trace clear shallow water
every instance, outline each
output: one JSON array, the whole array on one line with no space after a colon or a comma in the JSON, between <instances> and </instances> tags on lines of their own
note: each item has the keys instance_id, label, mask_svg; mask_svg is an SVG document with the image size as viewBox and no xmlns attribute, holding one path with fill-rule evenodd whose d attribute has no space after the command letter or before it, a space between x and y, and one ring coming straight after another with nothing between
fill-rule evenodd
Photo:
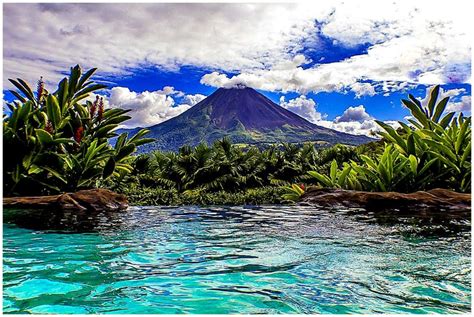
<instances>
[{"instance_id":1,"label":"clear shallow water","mask_svg":"<svg viewBox=\"0 0 474 317\"><path fill-rule=\"evenodd\" d=\"M36 211L25 215L14 211L4 211L3 260L3 312L8 313L321 313L454 313L469 312L471 299L470 244L470 224L465 222L434 223L408 218L395 222L388 216L377 216L352 210L323 210L312 207L279 207L253 208L234 207L222 208L188 208L132 207L126 213L79 216L73 215L47 216ZM69 232L56 230L65 227Z\"/></svg>"}]
</instances>

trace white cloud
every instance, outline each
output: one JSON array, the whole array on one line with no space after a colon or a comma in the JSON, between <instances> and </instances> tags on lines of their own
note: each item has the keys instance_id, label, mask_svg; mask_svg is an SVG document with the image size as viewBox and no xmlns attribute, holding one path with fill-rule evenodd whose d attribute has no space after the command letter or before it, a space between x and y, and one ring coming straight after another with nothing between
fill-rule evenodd
<instances>
[{"instance_id":1,"label":"white cloud","mask_svg":"<svg viewBox=\"0 0 474 317\"><path fill-rule=\"evenodd\" d=\"M367 113L363 104L358 106L351 106L346 109L341 116L337 116L333 121L322 121L318 123L321 125L333 129L351 134L362 135L373 137L376 135L376 132L382 131L381 127L376 123L374 118ZM397 121L386 120L385 123L397 128L400 126Z\"/></svg>"},{"instance_id":2,"label":"white cloud","mask_svg":"<svg viewBox=\"0 0 474 317\"><path fill-rule=\"evenodd\" d=\"M303 95L299 96L299 97L286 101L284 96L280 97L280 105L286 109L291 111L297 114L311 122L318 125L339 131L359 135L374 136L376 132L383 131L375 121L366 111L364 105L355 106L351 106L346 109L341 116L338 116L332 121L326 119L327 115L317 111L317 105L314 100ZM399 127L398 121L386 120L385 123L397 128Z\"/></svg>"},{"instance_id":3,"label":"white cloud","mask_svg":"<svg viewBox=\"0 0 474 317\"><path fill-rule=\"evenodd\" d=\"M456 102L449 102L445 110L449 112L453 111L458 112L462 112L466 113L466 112L470 113L472 108L471 107L471 96L466 95L461 97L460 101Z\"/></svg>"},{"instance_id":4,"label":"white cloud","mask_svg":"<svg viewBox=\"0 0 474 317\"><path fill-rule=\"evenodd\" d=\"M365 121L372 119L372 118L366 111L364 106L362 105L358 105L360 106L353 107L349 107L344 111L342 115L337 117L334 121L335 123L350 122L358 122L362 123Z\"/></svg>"},{"instance_id":5,"label":"white cloud","mask_svg":"<svg viewBox=\"0 0 474 317\"><path fill-rule=\"evenodd\" d=\"M302 95L294 99L290 99L289 101L285 101L285 97L283 95L280 99L280 106L295 113L313 123L316 123L324 118L324 116L316 110L316 104L314 100L303 95Z\"/></svg>"},{"instance_id":6,"label":"white cloud","mask_svg":"<svg viewBox=\"0 0 474 317\"><path fill-rule=\"evenodd\" d=\"M189 105L189 106L193 106L195 105L206 98L206 96L201 94L195 94L193 95L185 95L183 101L183 103Z\"/></svg>"},{"instance_id":7,"label":"white cloud","mask_svg":"<svg viewBox=\"0 0 474 317\"><path fill-rule=\"evenodd\" d=\"M345 122L326 121L322 121L318 122L318 126L319 125L339 131L359 135L365 135L370 137L374 137L375 133L382 130L378 124L373 119L369 119L362 122L355 121ZM398 121L387 120L383 122L395 128L399 127Z\"/></svg>"},{"instance_id":8,"label":"white cloud","mask_svg":"<svg viewBox=\"0 0 474 317\"><path fill-rule=\"evenodd\" d=\"M375 93L374 89L369 87L370 83L361 84L360 81L372 81L374 86L383 85L382 91L386 93L402 89L411 84L439 84L451 82L470 82L470 72L469 17L462 11L458 17L459 10L442 6L425 6L418 8L405 2L370 2L371 10L365 10L369 2L361 2L357 1L337 6L331 15L322 20L321 32L342 45L353 46L358 44L371 43L366 54L356 55L341 61L324 64L320 64L307 68L297 64L293 68L279 69L273 68L248 71L230 78L214 72L212 78L203 76L203 83L213 86L238 82L255 88L287 92L292 91L301 93L327 91L336 91L340 92L350 88L359 96ZM372 14L377 7L377 16ZM218 77L219 81L212 80Z\"/></svg>"},{"instance_id":9,"label":"white cloud","mask_svg":"<svg viewBox=\"0 0 474 317\"><path fill-rule=\"evenodd\" d=\"M184 92L176 90L175 89L174 87L170 86L166 86L161 90L155 91L158 93L168 95L175 95L176 97L180 97L184 96Z\"/></svg>"},{"instance_id":10,"label":"white cloud","mask_svg":"<svg viewBox=\"0 0 474 317\"><path fill-rule=\"evenodd\" d=\"M470 42L471 18L468 10L458 9L469 6L467 1L451 6L431 5L410 1L374 1L344 1L310 2L294 4L61 4L10 4L4 4L4 73L5 77L21 77L32 81L43 75L49 83L57 81L68 67L76 63L82 64L84 68L99 67L102 75L129 75L134 68L151 67L174 71L185 65L206 68L210 74L203 76L203 82L213 86L223 86L238 83L261 89L301 92L340 91L351 88L359 96L373 93L367 82L403 82L429 84L452 82L470 82ZM344 46L369 45L367 53L330 63L307 66L308 60L300 52L305 44L317 51L322 44L319 35L332 39L334 43ZM228 79L222 72L233 72L241 74Z\"/></svg>"},{"instance_id":11,"label":"white cloud","mask_svg":"<svg viewBox=\"0 0 474 317\"><path fill-rule=\"evenodd\" d=\"M363 96L371 96L375 95L376 92L375 91L374 86L369 83L361 83L357 82L351 85L350 84L350 88L355 94L356 98L359 98Z\"/></svg>"},{"instance_id":12,"label":"white cloud","mask_svg":"<svg viewBox=\"0 0 474 317\"><path fill-rule=\"evenodd\" d=\"M470 82L470 48L463 46L458 42L466 39L447 32L435 32L434 28L426 26L424 32L416 31L417 35L406 37L397 37L382 43L371 46L366 54L353 56L342 61L317 65L306 69L301 66L285 69L268 69L243 72L230 78L215 71L211 76L203 76L201 83L218 87L240 83L251 87L265 90L286 92L293 91L301 93L316 92L341 92L348 88L353 90L358 96L375 94L374 87L370 88L368 83L359 83L363 80L370 80L376 83L385 83L385 90L390 91L403 88L409 84L441 84L453 81L453 76L459 76L455 81L464 82ZM408 83L404 84L386 86L390 83Z\"/></svg>"},{"instance_id":13,"label":"white cloud","mask_svg":"<svg viewBox=\"0 0 474 317\"><path fill-rule=\"evenodd\" d=\"M151 67L174 71L185 65L230 71L261 69L292 59L295 51L301 48L300 40L314 34L315 28L311 13L304 6L293 4L124 4L67 4L59 3L37 4L11 4L4 5L4 73L6 77L21 77L33 81L42 75L51 83L61 78L61 72L79 62L84 68L99 67L100 74L109 74L129 75L134 68Z\"/></svg>"},{"instance_id":14,"label":"white cloud","mask_svg":"<svg viewBox=\"0 0 474 317\"><path fill-rule=\"evenodd\" d=\"M139 93L131 91L125 87L115 87L110 90L110 97L107 99L110 106L123 109L131 109L131 119L125 122L125 127L144 127L154 125L165 121L182 113L190 108L191 106L187 104L176 105L175 101L172 96L164 93L165 90L174 95L174 90L166 89L151 92L147 91Z\"/></svg>"}]
</instances>

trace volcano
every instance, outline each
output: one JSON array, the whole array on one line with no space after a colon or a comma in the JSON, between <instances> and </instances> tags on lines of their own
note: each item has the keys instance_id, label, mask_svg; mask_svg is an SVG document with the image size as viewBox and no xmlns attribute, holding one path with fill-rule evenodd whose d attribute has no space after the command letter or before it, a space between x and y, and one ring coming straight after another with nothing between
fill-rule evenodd
<instances>
[{"instance_id":1,"label":"volcano","mask_svg":"<svg viewBox=\"0 0 474 317\"><path fill-rule=\"evenodd\" d=\"M316 125L276 104L269 99L252 88L244 87L242 88L220 88L200 102L180 115L161 123L147 128L151 131L147 137L156 138L155 142L143 146L139 152L147 152L155 150L175 151L184 145L194 146L202 142L211 143L224 137L229 137L233 143L252 144L264 146L269 144L285 142L296 143L309 141L330 145L338 143L352 145L356 145L373 141L366 136L352 135ZM132 136L139 128L127 130Z\"/></svg>"}]
</instances>

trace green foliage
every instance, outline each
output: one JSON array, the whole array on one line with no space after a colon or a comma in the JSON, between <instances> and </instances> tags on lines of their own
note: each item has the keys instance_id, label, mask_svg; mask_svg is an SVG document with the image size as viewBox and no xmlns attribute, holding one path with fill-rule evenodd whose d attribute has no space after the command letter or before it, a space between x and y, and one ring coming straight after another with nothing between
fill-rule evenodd
<instances>
[{"instance_id":1,"label":"green foliage","mask_svg":"<svg viewBox=\"0 0 474 317\"><path fill-rule=\"evenodd\" d=\"M333 160L331 164L330 170L327 176L316 171L309 171L308 174L315 179L316 179L317 183L324 187L337 188L351 189L360 188L360 184L356 177L355 178L355 173L351 166L346 162L343 163L343 167L340 171L338 168L337 160Z\"/></svg>"},{"instance_id":2,"label":"green foliage","mask_svg":"<svg viewBox=\"0 0 474 317\"><path fill-rule=\"evenodd\" d=\"M448 102L447 97L438 102L439 86L432 88L427 105L423 106L420 101L410 95L408 100L402 100L403 104L409 109L414 119L409 120L412 126L399 122L401 128L397 130L382 122L376 121L385 130L379 133L385 143L383 154L376 151L371 155L359 155L361 162L351 160L350 166L346 164L342 171L335 171L333 163L329 176L313 171L308 173L320 184L327 187L341 188L346 179L353 182L346 183L344 188L374 191L394 191L409 192L439 187L464 192L470 192L471 188L471 118L461 115L454 117L454 112L444 113ZM348 169L352 170L349 177L339 181L338 175L343 175ZM373 145L359 147L368 151Z\"/></svg>"},{"instance_id":3,"label":"green foliage","mask_svg":"<svg viewBox=\"0 0 474 317\"><path fill-rule=\"evenodd\" d=\"M285 201L297 200L304 191L304 185L281 187L296 182L307 183L307 172L318 167L324 168L333 160L344 162L350 158L359 159L355 148L346 146L318 149L310 142L302 145L288 144L273 145L262 150L254 146L242 147L231 143L225 138L215 142L210 146L201 143L197 147L183 146L176 152L155 152L135 157L131 163L132 170L129 174L107 180L104 185L112 189L132 196L130 201L148 202L156 204L186 204L249 203L259 204L280 202L283 195Z\"/></svg>"},{"instance_id":4,"label":"green foliage","mask_svg":"<svg viewBox=\"0 0 474 317\"><path fill-rule=\"evenodd\" d=\"M354 162L351 163L351 168L355 171L355 175L359 184L359 187L367 190L378 191L405 191L409 180L413 172L412 166L414 156L410 155L410 159L406 157L398 151L391 145L387 145L382 155L381 155L375 160L363 154L362 159L365 164L360 165ZM416 172L416 164L415 166L415 174Z\"/></svg>"},{"instance_id":5,"label":"green foliage","mask_svg":"<svg viewBox=\"0 0 474 317\"><path fill-rule=\"evenodd\" d=\"M253 147L243 148L233 144L225 138L215 142L210 146L201 143L197 147L184 146L177 152L162 152L156 151L146 155L139 156L132 164L133 169L131 175L127 177L137 176L135 180L130 180L125 177L120 181L125 184L130 181L139 181L142 186L175 189L179 192L190 190L203 190L207 192L214 192L221 191L236 192L250 188L258 188L266 186L277 186L288 185L294 182L306 182L308 171L320 166L326 166L334 158L341 161L350 158L356 158L355 149L345 146L338 146L334 149L316 149L313 144L309 143L299 146L292 144L273 145L263 150ZM121 186L119 182L114 185L116 189Z\"/></svg>"},{"instance_id":6,"label":"green foliage","mask_svg":"<svg viewBox=\"0 0 474 317\"><path fill-rule=\"evenodd\" d=\"M98 97L94 102L84 101L91 93L107 87L89 80L96 70L95 68L83 73L78 65L71 68L69 77L63 79L54 93L49 93L44 87L44 83L40 79L36 95L26 82L20 79L10 81L19 91L12 91L18 100L7 105L12 113L4 118L3 131L4 153L4 189L7 195L45 194L93 187L98 181L120 173L131 171L130 156L138 146L153 141L142 137L148 132L143 130L129 140L125 134L119 135L114 148L109 144L108 139L118 136L113 132L119 125L130 118L126 114L128 110L116 109L104 109L103 99Z\"/></svg>"},{"instance_id":7,"label":"green foliage","mask_svg":"<svg viewBox=\"0 0 474 317\"><path fill-rule=\"evenodd\" d=\"M281 188L286 192L282 195L283 200L294 201L292 202L298 201L301 196L305 193L305 189L304 185L301 185L293 184L290 186L285 186Z\"/></svg>"},{"instance_id":8,"label":"green foliage","mask_svg":"<svg viewBox=\"0 0 474 317\"><path fill-rule=\"evenodd\" d=\"M282 189L275 187L265 187L252 189L248 189L232 193L225 191L208 192L203 190L190 190L180 193L175 189L169 189L144 187L137 184L129 184L129 187L123 187L119 192L125 194L128 198L129 202L134 205L250 205L273 204L281 202Z\"/></svg>"}]
</instances>

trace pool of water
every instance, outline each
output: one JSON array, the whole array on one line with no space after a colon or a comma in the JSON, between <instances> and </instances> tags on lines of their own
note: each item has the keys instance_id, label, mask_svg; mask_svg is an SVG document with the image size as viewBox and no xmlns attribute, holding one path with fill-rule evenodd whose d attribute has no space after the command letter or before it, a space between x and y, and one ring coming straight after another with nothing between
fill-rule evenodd
<instances>
[{"instance_id":1,"label":"pool of water","mask_svg":"<svg viewBox=\"0 0 474 317\"><path fill-rule=\"evenodd\" d=\"M65 214L61 215L7 210L4 214L3 237L3 313L138 313L142 314L169 313L337 313L465 313L471 310L471 296L470 223L466 221L448 221L442 224L410 217L394 220L390 214L382 216L350 209L318 209L314 207L269 206L265 207L216 207L208 208L186 207L133 207L123 213L86 215Z\"/></svg>"}]
</instances>

